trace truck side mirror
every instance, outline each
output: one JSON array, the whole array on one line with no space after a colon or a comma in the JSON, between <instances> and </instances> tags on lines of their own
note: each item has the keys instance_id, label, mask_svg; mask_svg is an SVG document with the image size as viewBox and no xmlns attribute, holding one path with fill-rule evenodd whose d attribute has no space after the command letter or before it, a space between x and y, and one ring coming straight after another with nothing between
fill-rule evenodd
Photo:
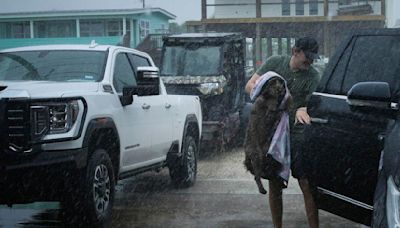
<instances>
[{"instance_id":1,"label":"truck side mirror","mask_svg":"<svg viewBox=\"0 0 400 228\"><path fill-rule=\"evenodd\" d=\"M120 100L123 107L124 106L129 105L133 103L133 92L135 89L135 87L130 86L128 87L123 87L122 96L120 96Z\"/></svg>"},{"instance_id":2,"label":"truck side mirror","mask_svg":"<svg viewBox=\"0 0 400 228\"><path fill-rule=\"evenodd\" d=\"M133 92L133 94L140 96L155 95L159 95L160 93L160 82L159 71L157 67L138 67L137 70L137 85Z\"/></svg>"},{"instance_id":3,"label":"truck side mirror","mask_svg":"<svg viewBox=\"0 0 400 228\"><path fill-rule=\"evenodd\" d=\"M352 88L348 91L347 96L347 102L350 106L352 110L361 111L371 111L374 113L385 113L390 115L394 114L393 110L391 106L391 94L389 84L385 82L359 82L352 86Z\"/></svg>"}]
</instances>

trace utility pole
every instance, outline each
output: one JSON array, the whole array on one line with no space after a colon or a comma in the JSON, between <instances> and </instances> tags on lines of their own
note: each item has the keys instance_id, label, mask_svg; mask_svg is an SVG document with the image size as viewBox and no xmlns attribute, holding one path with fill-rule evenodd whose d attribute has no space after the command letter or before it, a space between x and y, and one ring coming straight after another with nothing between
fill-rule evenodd
<instances>
[{"instance_id":1,"label":"utility pole","mask_svg":"<svg viewBox=\"0 0 400 228\"><path fill-rule=\"evenodd\" d=\"M145 8L145 0L141 0L143 5L143 8Z\"/></svg>"}]
</instances>

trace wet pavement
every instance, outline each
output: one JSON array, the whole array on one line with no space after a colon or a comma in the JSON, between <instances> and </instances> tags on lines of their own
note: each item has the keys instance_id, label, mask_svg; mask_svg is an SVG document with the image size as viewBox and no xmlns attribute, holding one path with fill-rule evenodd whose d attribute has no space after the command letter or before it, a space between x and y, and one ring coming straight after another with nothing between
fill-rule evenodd
<instances>
[{"instance_id":1,"label":"wet pavement","mask_svg":"<svg viewBox=\"0 0 400 228\"><path fill-rule=\"evenodd\" d=\"M245 169L242 163L244 155L242 149L234 149L214 156L209 155L200 158L198 169L198 177L195 186L187 189L175 189L171 186L167 168L158 173L145 173L126 180L120 181L116 188L116 194L111 227L243 227L273 227L269 210L267 195L260 195L251 175ZM62 224L58 217L58 203L37 203L26 205L18 205L11 209L0 206L0 227L64 227L69 224ZM308 227L301 193L296 180L290 179L288 188L284 190L283 200L284 204L283 227ZM326 228L361 227L360 225L320 210L320 227ZM267 182L263 182L265 186L267 190Z\"/></svg>"}]
</instances>

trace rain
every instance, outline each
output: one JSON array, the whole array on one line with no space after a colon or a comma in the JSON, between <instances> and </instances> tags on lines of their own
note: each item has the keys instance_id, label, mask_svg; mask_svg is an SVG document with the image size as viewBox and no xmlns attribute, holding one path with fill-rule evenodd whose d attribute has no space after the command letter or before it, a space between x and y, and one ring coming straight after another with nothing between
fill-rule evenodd
<instances>
[{"instance_id":1,"label":"rain","mask_svg":"<svg viewBox=\"0 0 400 228\"><path fill-rule=\"evenodd\" d=\"M0 12L0 227L311 227L399 227L400 215L399 131L398 116L400 57L400 3L396 0L176 0L55 1L45 0L3 0ZM289 179L281 180L281 170L291 171ZM287 133L282 133L281 121L287 121ZM258 177L267 192L261 191Z\"/></svg>"}]
</instances>

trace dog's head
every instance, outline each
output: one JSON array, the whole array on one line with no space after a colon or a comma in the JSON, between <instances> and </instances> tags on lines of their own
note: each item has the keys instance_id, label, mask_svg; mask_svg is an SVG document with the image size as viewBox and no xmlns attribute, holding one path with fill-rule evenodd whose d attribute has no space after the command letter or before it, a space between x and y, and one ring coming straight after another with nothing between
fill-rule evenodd
<instances>
[{"instance_id":1,"label":"dog's head","mask_svg":"<svg viewBox=\"0 0 400 228\"><path fill-rule=\"evenodd\" d=\"M285 82L282 78L278 77L274 77L267 81L269 82L264 84L262 89L261 90L259 98L263 100L274 100L278 106L279 106L284 98L286 93L286 87ZM284 110L288 110L292 103L292 98L289 93L289 96L286 101L283 107L280 107Z\"/></svg>"},{"instance_id":2,"label":"dog's head","mask_svg":"<svg viewBox=\"0 0 400 228\"><path fill-rule=\"evenodd\" d=\"M285 83L284 80L278 77L273 77L264 84L260 94L260 96L262 96L266 99L273 99L282 100L285 95L286 91Z\"/></svg>"}]
</instances>

